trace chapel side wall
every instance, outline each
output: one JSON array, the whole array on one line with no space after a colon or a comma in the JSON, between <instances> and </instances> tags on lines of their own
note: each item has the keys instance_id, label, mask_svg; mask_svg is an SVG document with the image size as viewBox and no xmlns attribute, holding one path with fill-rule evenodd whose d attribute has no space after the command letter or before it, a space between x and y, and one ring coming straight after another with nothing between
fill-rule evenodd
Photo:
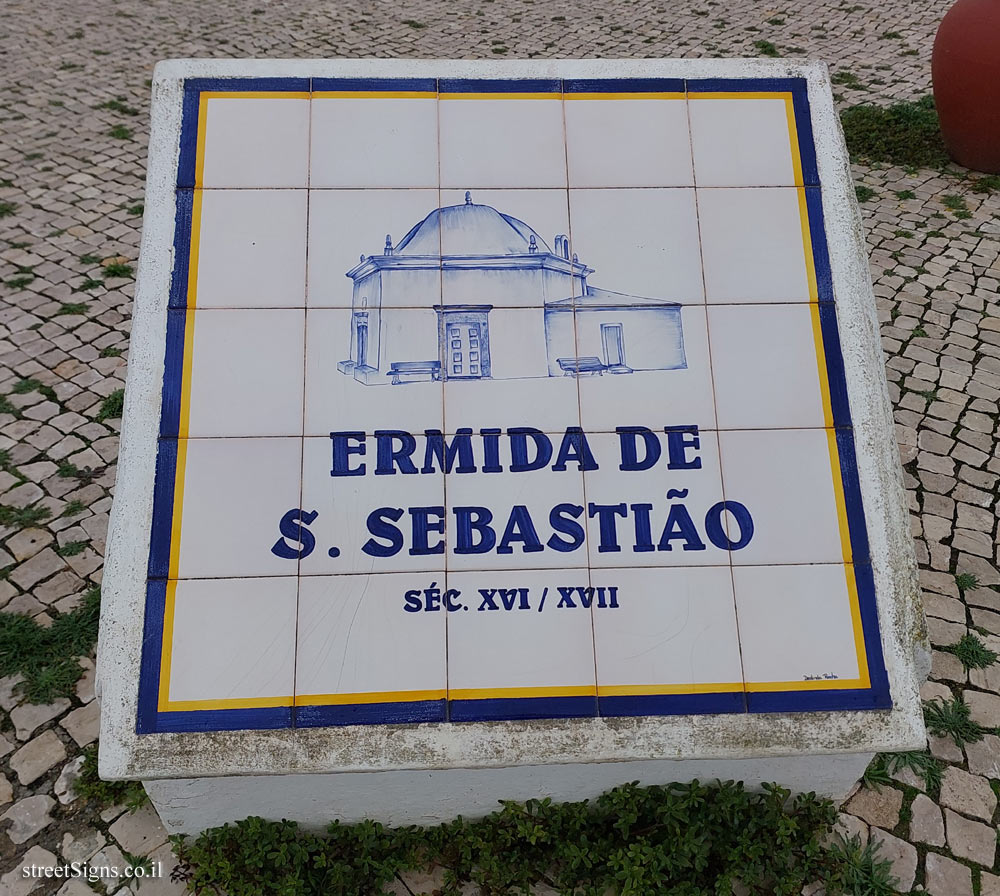
<instances>
[{"instance_id":1,"label":"chapel side wall","mask_svg":"<svg viewBox=\"0 0 1000 896\"><path fill-rule=\"evenodd\" d=\"M626 365L633 370L651 370L674 369L686 366L680 308L673 306L637 309L625 307L607 310L579 310L576 315L577 338L580 356L592 356L604 359L604 349L601 324L620 324L622 328Z\"/></svg>"},{"instance_id":2,"label":"chapel side wall","mask_svg":"<svg viewBox=\"0 0 1000 896\"><path fill-rule=\"evenodd\" d=\"M547 377L549 373L545 329L544 310L540 307L502 313L492 312L488 316L491 375L493 379L503 379L529 377Z\"/></svg>"}]
</instances>

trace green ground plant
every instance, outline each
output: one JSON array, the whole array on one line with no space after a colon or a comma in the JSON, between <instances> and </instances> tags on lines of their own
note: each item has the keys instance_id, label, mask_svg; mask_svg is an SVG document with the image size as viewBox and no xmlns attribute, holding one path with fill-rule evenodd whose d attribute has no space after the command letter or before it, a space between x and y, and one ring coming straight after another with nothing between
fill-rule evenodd
<instances>
[{"instance_id":1,"label":"green ground plant","mask_svg":"<svg viewBox=\"0 0 1000 896\"><path fill-rule=\"evenodd\" d=\"M97 417L98 422L102 422L107 419L112 419L121 418L123 410L124 389L118 389L113 392L105 399L100 408Z\"/></svg>"},{"instance_id":2,"label":"green ground plant","mask_svg":"<svg viewBox=\"0 0 1000 896\"><path fill-rule=\"evenodd\" d=\"M956 656L962 663L966 670L977 668L986 668L997 661L999 655L994 651L989 649L982 640L973 634L967 633L955 644L938 648Z\"/></svg>"},{"instance_id":3,"label":"green ground plant","mask_svg":"<svg viewBox=\"0 0 1000 896\"><path fill-rule=\"evenodd\" d=\"M92 744L83 750L84 760L77 780L74 784L74 790L78 796L95 802L102 806L123 805L133 813L148 802L148 797L140 781L103 781L98 774L98 744Z\"/></svg>"},{"instance_id":4,"label":"green ground plant","mask_svg":"<svg viewBox=\"0 0 1000 896\"><path fill-rule=\"evenodd\" d=\"M948 701L937 698L923 703L925 723L929 732L937 736L950 736L959 748L966 743L980 742L989 731L972 719L969 706L959 697Z\"/></svg>"},{"instance_id":5,"label":"green ground plant","mask_svg":"<svg viewBox=\"0 0 1000 896\"><path fill-rule=\"evenodd\" d=\"M840 114L848 149L854 161L885 162L906 167L941 168L950 161L942 138L932 96L926 96L912 102L901 102L888 107L866 104L850 107Z\"/></svg>"},{"instance_id":6,"label":"green ground plant","mask_svg":"<svg viewBox=\"0 0 1000 896\"><path fill-rule=\"evenodd\" d=\"M85 594L79 606L69 613L55 613L51 625L43 626L25 614L0 613L0 677L19 674L24 678L18 688L30 703L47 704L59 697L69 696L84 671L77 658L89 655L97 639L100 602L100 588L93 588Z\"/></svg>"},{"instance_id":7,"label":"green ground plant","mask_svg":"<svg viewBox=\"0 0 1000 896\"><path fill-rule=\"evenodd\" d=\"M480 820L459 819L434 828L386 828L372 820L353 825L332 824L324 835L301 831L293 821L269 822L256 817L207 831L195 838L172 837L180 862L178 874L195 893L225 893L231 896L350 894L381 894L404 871L439 867L445 871L440 896L457 896L470 881L486 896L529 892L531 885L544 884L562 894L577 896L643 896L662 892L681 896L714 896L731 893L735 881L749 894L791 896L813 881L822 880L829 895L845 893L892 894L887 862L879 859L875 850L841 840L832 849L822 845L837 817L833 803L810 794L794 796L774 784L752 794L734 782L706 785L694 782L656 787L622 786L589 801L559 804L550 801L504 802L500 810Z\"/></svg>"}]
</instances>

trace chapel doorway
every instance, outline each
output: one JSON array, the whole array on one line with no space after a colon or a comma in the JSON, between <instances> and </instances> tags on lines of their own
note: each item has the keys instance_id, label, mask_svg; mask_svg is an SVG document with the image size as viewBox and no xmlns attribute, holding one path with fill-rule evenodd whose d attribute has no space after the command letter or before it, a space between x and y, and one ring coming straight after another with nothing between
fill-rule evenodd
<instances>
[{"instance_id":1,"label":"chapel doorway","mask_svg":"<svg viewBox=\"0 0 1000 896\"><path fill-rule=\"evenodd\" d=\"M601 333L605 365L609 372L629 372L626 362L623 329L623 325L619 323L603 323L601 327Z\"/></svg>"},{"instance_id":2,"label":"chapel doorway","mask_svg":"<svg viewBox=\"0 0 1000 896\"><path fill-rule=\"evenodd\" d=\"M492 306L461 306L445 310L439 308L439 334L441 367L445 379L482 379L491 377L488 313Z\"/></svg>"}]
</instances>

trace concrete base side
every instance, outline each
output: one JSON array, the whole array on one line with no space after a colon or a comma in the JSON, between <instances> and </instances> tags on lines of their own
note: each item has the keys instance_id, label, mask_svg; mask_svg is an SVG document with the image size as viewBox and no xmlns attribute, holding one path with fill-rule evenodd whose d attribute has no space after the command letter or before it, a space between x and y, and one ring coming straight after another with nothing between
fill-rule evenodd
<instances>
[{"instance_id":1,"label":"concrete base side","mask_svg":"<svg viewBox=\"0 0 1000 896\"><path fill-rule=\"evenodd\" d=\"M743 780L749 788L772 780L796 792L813 792L842 801L874 756L869 753L842 754L746 759L660 760L475 769L419 770L355 773L225 777L151 780L143 782L166 828L173 833L195 834L207 828L255 815L274 820L291 819L310 829L321 829L335 819L350 823L370 817L391 826L411 824L434 825L459 816L480 817L498 809L498 801L550 797L557 801L575 801L594 797L614 786L633 781L648 785L679 781Z\"/></svg>"}]
</instances>

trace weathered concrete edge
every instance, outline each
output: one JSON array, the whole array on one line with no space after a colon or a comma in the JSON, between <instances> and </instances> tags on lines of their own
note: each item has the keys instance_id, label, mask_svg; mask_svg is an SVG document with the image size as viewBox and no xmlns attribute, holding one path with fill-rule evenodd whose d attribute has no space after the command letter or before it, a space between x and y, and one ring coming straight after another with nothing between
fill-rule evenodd
<instances>
[{"instance_id":1,"label":"weathered concrete edge","mask_svg":"<svg viewBox=\"0 0 1000 896\"><path fill-rule=\"evenodd\" d=\"M870 275L859 260L867 257L843 141L832 107L828 75L824 64L766 60L538 60L540 61L354 60L172 60L156 66L144 224L114 508L110 520L97 674L102 702L100 771L107 778L148 778L505 766L686 758L749 757L920 749L926 741L917 690L927 642L901 473L881 353ZM182 77L232 77L259 76L807 77L811 105L829 114L815 125L818 162L824 191L827 229L875 577L884 652L894 700L892 711L665 717L357 727L270 732L189 733L137 736L134 730L142 636L146 560L148 553L168 293L173 260L174 174L177 162Z\"/></svg>"}]
</instances>

